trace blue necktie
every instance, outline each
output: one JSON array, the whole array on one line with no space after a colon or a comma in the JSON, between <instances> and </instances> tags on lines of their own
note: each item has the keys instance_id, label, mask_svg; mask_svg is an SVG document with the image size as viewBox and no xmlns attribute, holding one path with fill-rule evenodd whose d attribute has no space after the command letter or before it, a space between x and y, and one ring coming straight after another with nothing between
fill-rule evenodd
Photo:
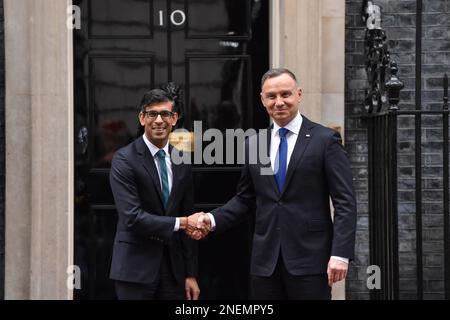
<instances>
[{"instance_id":1,"label":"blue necktie","mask_svg":"<svg viewBox=\"0 0 450 320\"><path fill-rule=\"evenodd\" d=\"M158 158L158 160L160 171L160 175L162 186L162 192L163 196L164 206L167 207L167 203L169 198L169 191L168 176L166 163L165 158L165 151L161 149L156 154Z\"/></svg>"},{"instance_id":2,"label":"blue necktie","mask_svg":"<svg viewBox=\"0 0 450 320\"><path fill-rule=\"evenodd\" d=\"M277 183L278 189L281 194L285 181L286 176L287 158L287 143L286 134L290 131L285 128L280 128L279 130L280 142L276 158L275 165L275 171L276 169L275 178Z\"/></svg>"}]
</instances>

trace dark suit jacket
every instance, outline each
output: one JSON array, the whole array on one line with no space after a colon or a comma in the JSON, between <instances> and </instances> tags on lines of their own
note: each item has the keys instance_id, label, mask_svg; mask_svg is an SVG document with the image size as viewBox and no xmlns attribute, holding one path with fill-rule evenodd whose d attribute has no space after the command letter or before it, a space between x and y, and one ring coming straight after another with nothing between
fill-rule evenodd
<instances>
[{"instance_id":1,"label":"dark suit jacket","mask_svg":"<svg viewBox=\"0 0 450 320\"><path fill-rule=\"evenodd\" d=\"M191 167L185 164L178 165L172 164L173 180L171 192L166 211L164 207L160 181L156 166L149 150L141 136L130 144L116 152L112 162L110 181L118 214L117 229L114 244L110 275L111 279L137 283L152 283L157 275L160 267L164 246L168 247L174 276L180 282L189 276L196 276L197 270L197 246L195 242L185 235L184 231L174 232L175 217L191 214L193 210L193 197Z\"/></svg>"},{"instance_id":2,"label":"dark suit jacket","mask_svg":"<svg viewBox=\"0 0 450 320\"><path fill-rule=\"evenodd\" d=\"M250 162L248 150L254 148L262 137L261 132L246 139L246 159L238 186L237 194L228 203L212 212L216 221L216 232L224 231L240 220L252 207L256 206L255 224L251 262L251 275L268 276L273 273L281 249L285 265L288 271L295 275L306 275L326 273L328 261L331 255L353 259L356 223L356 203L349 160L341 143L341 137L337 132L313 122L304 117L297 141L290 159L284 187L281 193L278 191L274 175L261 175L261 168L270 169L270 163L265 165L258 161ZM331 219L330 210L330 195L334 206L334 225ZM270 144L271 126L267 135ZM271 149L267 145L267 158Z\"/></svg>"}]
</instances>

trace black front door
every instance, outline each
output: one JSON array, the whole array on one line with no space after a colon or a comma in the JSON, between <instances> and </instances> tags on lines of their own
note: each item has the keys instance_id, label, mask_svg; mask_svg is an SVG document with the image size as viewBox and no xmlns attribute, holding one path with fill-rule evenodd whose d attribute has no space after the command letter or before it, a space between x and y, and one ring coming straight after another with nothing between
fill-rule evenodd
<instances>
[{"instance_id":1,"label":"black front door","mask_svg":"<svg viewBox=\"0 0 450 320\"><path fill-rule=\"evenodd\" d=\"M143 133L137 119L139 98L149 89L163 85L170 81L180 86L183 93L181 126L192 132L194 121L201 121L203 130L216 127L223 132L228 128L262 128L268 126L268 119L259 103L259 80L268 67L269 37L268 0L94 0L74 0L73 4L81 7L82 27L74 32L75 86L75 137L76 141L75 196L75 264L81 268L81 289L75 291L75 299L93 299L114 298L113 282L108 277L112 245L117 216L108 180L111 159L117 149L129 143ZM245 222L222 236L215 236L200 242L200 269L199 280L203 299L229 298L245 300L248 296L248 250L249 224ZM194 165L194 183L196 210L210 210L224 203L234 194L239 174L239 166L202 163Z\"/></svg>"}]
</instances>

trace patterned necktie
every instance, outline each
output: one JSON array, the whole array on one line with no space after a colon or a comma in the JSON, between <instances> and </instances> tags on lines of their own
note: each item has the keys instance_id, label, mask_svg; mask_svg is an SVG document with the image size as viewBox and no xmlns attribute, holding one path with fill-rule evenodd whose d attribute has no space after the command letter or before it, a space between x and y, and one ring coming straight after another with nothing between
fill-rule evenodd
<instances>
[{"instance_id":1,"label":"patterned necktie","mask_svg":"<svg viewBox=\"0 0 450 320\"><path fill-rule=\"evenodd\" d=\"M167 207L167 203L169 198L169 191L168 176L166 163L165 158L165 151L162 149L156 153L158 160L160 171L160 175L162 186L162 192L163 196L164 206Z\"/></svg>"},{"instance_id":2,"label":"patterned necktie","mask_svg":"<svg viewBox=\"0 0 450 320\"><path fill-rule=\"evenodd\" d=\"M285 181L286 176L287 158L287 143L286 134L290 131L285 128L280 128L279 130L280 142L276 158L275 165L275 171L276 169L275 178L277 183L278 189L281 194Z\"/></svg>"}]
</instances>

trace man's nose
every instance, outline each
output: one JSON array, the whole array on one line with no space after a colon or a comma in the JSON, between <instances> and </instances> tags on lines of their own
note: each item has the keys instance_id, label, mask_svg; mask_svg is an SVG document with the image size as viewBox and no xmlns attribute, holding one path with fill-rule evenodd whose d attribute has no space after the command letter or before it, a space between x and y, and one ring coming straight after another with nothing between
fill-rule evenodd
<instances>
[{"instance_id":1,"label":"man's nose","mask_svg":"<svg viewBox=\"0 0 450 320\"><path fill-rule=\"evenodd\" d=\"M284 101L282 97L281 96L277 96L276 98L275 105L278 106L284 105Z\"/></svg>"},{"instance_id":2,"label":"man's nose","mask_svg":"<svg viewBox=\"0 0 450 320\"><path fill-rule=\"evenodd\" d=\"M163 122L163 120L160 114L159 113L155 119L155 123L156 122L160 123Z\"/></svg>"}]
</instances>

